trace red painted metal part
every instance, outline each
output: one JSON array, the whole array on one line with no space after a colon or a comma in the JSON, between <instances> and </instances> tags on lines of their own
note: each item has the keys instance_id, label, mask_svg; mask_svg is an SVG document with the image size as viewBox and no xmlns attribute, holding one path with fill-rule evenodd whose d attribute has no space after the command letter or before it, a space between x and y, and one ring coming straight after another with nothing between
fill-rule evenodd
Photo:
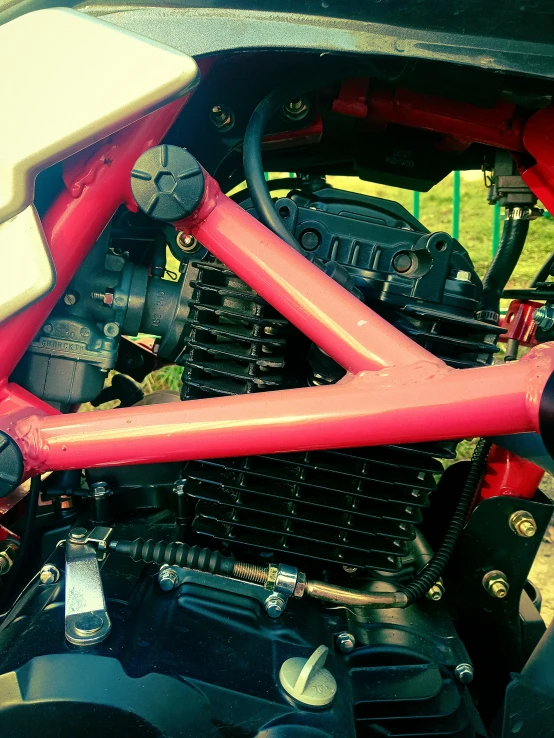
<instances>
[{"instance_id":1,"label":"red painted metal part","mask_svg":"<svg viewBox=\"0 0 554 738\"><path fill-rule=\"evenodd\" d=\"M508 103L498 103L487 109L426 94L417 93L397 88L378 88L372 90L368 99L369 115L390 122L417 128L425 129L448 135L465 142L478 142L517 152L524 152L523 135L524 120L517 114L515 105Z\"/></svg>"},{"instance_id":2,"label":"red painted metal part","mask_svg":"<svg viewBox=\"0 0 554 738\"><path fill-rule=\"evenodd\" d=\"M206 195L195 217L178 225L182 229L193 234L201 243L329 355L350 372L411 364L418 361L441 363L348 292L222 193L214 180L206 174Z\"/></svg>"},{"instance_id":3,"label":"red painted metal part","mask_svg":"<svg viewBox=\"0 0 554 738\"><path fill-rule=\"evenodd\" d=\"M193 401L186 403L110 410L106 412L36 418L31 428L28 421L16 425L16 437L27 460L35 459L34 471L207 458L318 449L420 442L461 437L489 436L538 430L538 406L544 386L554 369L554 347L544 344L520 361L484 368L457 370L429 362L348 376L336 385Z\"/></svg>"},{"instance_id":4,"label":"red painted metal part","mask_svg":"<svg viewBox=\"0 0 554 738\"><path fill-rule=\"evenodd\" d=\"M493 445L489 454L487 466L480 492L481 499L486 499L498 496L510 496L528 499L533 499L544 475L544 470L528 460L523 459L511 452Z\"/></svg>"},{"instance_id":5,"label":"red painted metal part","mask_svg":"<svg viewBox=\"0 0 554 738\"><path fill-rule=\"evenodd\" d=\"M520 346L533 346L537 345L537 341L535 337L536 325L533 320L533 313L543 303L528 300L528 301L513 300L510 304L507 312L502 321L501 325L507 332L499 336L499 341L504 342L511 340L516 340Z\"/></svg>"},{"instance_id":6,"label":"red painted metal part","mask_svg":"<svg viewBox=\"0 0 554 738\"><path fill-rule=\"evenodd\" d=\"M352 78L342 82L339 96L333 101L332 110L341 114L359 118L366 118L369 111L367 100L369 85L369 80L366 78Z\"/></svg>"},{"instance_id":7,"label":"red painted metal part","mask_svg":"<svg viewBox=\"0 0 554 738\"><path fill-rule=\"evenodd\" d=\"M63 416L4 381L0 402L3 425L22 447L28 474L51 470L327 448L375 445L538 431L538 408L544 387L554 369L554 345L542 344L518 362L477 369L453 370L411 341L306 260L220 192L216 184L207 176L206 196L194 217L178 226L193 235L350 373L337 385L134 408ZM141 152L159 141L181 108L174 103L113 137L67 176L68 187L48 213L44 223L57 267L58 284L54 293L0 328L0 340L12 350L0 356L0 377L7 376L61 294L87 252L119 204L129 201L129 172ZM487 113L470 106L451 105L430 96L371 95L371 109L407 125L414 125L521 151L521 127L510 106L498 106Z\"/></svg>"}]
</instances>

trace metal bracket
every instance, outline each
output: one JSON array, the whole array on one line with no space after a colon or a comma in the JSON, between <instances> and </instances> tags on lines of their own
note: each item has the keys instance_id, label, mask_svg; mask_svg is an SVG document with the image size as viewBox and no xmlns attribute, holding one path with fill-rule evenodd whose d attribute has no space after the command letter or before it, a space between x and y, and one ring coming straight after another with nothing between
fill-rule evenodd
<instances>
[{"instance_id":1,"label":"metal bracket","mask_svg":"<svg viewBox=\"0 0 554 738\"><path fill-rule=\"evenodd\" d=\"M73 528L65 545L66 567L65 609L65 635L68 642L78 646L88 646L102 642L111 632L111 622L107 612L98 561L104 558L112 528L96 527L89 535L85 528Z\"/></svg>"}]
</instances>

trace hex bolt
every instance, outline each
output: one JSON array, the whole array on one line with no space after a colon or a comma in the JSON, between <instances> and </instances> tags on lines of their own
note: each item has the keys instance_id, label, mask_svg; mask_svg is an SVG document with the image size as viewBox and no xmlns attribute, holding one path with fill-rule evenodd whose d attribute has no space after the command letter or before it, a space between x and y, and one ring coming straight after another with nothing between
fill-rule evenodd
<instances>
[{"instance_id":1,"label":"hex bolt","mask_svg":"<svg viewBox=\"0 0 554 738\"><path fill-rule=\"evenodd\" d=\"M356 640L354 635L346 631L345 631L338 634L335 639L337 648L342 652L346 654L352 652L356 644Z\"/></svg>"},{"instance_id":2,"label":"hex bolt","mask_svg":"<svg viewBox=\"0 0 554 738\"><path fill-rule=\"evenodd\" d=\"M497 599L502 599L506 597L509 591L509 584L506 575L502 572L498 570L493 570L484 575L482 582L485 589L491 596Z\"/></svg>"},{"instance_id":3,"label":"hex bolt","mask_svg":"<svg viewBox=\"0 0 554 738\"><path fill-rule=\"evenodd\" d=\"M71 306L75 305L78 299L77 295L74 291L69 291L65 293L63 300L65 305L70 306Z\"/></svg>"},{"instance_id":4,"label":"hex bolt","mask_svg":"<svg viewBox=\"0 0 554 738\"><path fill-rule=\"evenodd\" d=\"M461 683L466 684L470 683L474 677L474 670L471 664L467 663L461 663L456 666L454 672L456 677Z\"/></svg>"},{"instance_id":5,"label":"hex bolt","mask_svg":"<svg viewBox=\"0 0 554 738\"><path fill-rule=\"evenodd\" d=\"M166 592L171 591L179 585L179 577L175 569L165 564L160 570L158 577L158 583L161 590Z\"/></svg>"},{"instance_id":6,"label":"hex bolt","mask_svg":"<svg viewBox=\"0 0 554 738\"><path fill-rule=\"evenodd\" d=\"M440 601L444 595L445 590L444 585L440 578L428 591L426 594L427 598L433 601Z\"/></svg>"},{"instance_id":7,"label":"hex bolt","mask_svg":"<svg viewBox=\"0 0 554 738\"><path fill-rule=\"evenodd\" d=\"M543 305L535 310L533 313L533 320L539 328L546 331L551 329L554 325L554 306L548 305Z\"/></svg>"},{"instance_id":8,"label":"hex bolt","mask_svg":"<svg viewBox=\"0 0 554 738\"><path fill-rule=\"evenodd\" d=\"M512 531L517 535L524 538L529 538L534 536L537 531L537 525L533 516L528 512L524 510L513 512L509 519L509 524Z\"/></svg>"},{"instance_id":9,"label":"hex bolt","mask_svg":"<svg viewBox=\"0 0 554 738\"><path fill-rule=\"evenodd\" d=\"M275 619L281 616L284 611L286 607L287 602L286 598L279 594L275 593L269 595L265 601L264 604L265 609L269 617Z\"/></svg>"},{"instance_id":10,"label":"hex bolt","mask_svg":"<svg viewBox=\"0 0 554 738\"><path fill-rule=\"evenodd\" d=\"M39 575L39 579L41 584L46 585L53 584L59 581L60 577L60 571L54 566L50 564L46 564L41 568Z\"/></svg>"}]
</instances>

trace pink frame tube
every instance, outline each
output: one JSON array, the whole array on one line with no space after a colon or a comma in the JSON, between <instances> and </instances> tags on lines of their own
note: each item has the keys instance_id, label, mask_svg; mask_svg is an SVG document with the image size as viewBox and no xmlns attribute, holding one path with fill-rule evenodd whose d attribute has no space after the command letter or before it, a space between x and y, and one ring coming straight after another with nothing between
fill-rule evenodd
<instances>
[{"instance_id":1,"label":"pink frame tube","mask_svg":"<svg viewBox=\"0 0 554 738\"><path fill-rule=\"evenodd\" d=\"M329 387L310 388L77 415L61 415L13 385L0 387L0 426L16 440L24 455L26 475L51 470L329 448L377 445L539 431L539 407L546 383L554 371L554 345L539 346L520 362L477 369L453 370L387 323L222 194L208 175L204 200L193 217L177 226L191 233L349 372L339 384ZM58 274L58 284L51 295L0 328L0 340L11 349L0 357L0 377L7 377L118 205L125 202L130 206L129 172L142 151L159 142L181 107L174 103L115 136L69 176L68 191L61 194L44 220Z\"/></svg>"}]
</instances>

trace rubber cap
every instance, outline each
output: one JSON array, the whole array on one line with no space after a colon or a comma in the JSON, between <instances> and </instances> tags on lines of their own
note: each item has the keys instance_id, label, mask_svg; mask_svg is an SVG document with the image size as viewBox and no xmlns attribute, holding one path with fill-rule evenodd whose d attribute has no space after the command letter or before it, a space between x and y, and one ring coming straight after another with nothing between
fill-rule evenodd
<instances>
[{"instance_id":1,"label":"rubber cap","mask_svg":"<svg viewBox=\"0 0 554 738\"><path fill-rule=\"evenodd\" d=\"M131 187L133 195L140 209L154 219L169 222L180 220L192 214L200 204L204 193L204 176L201 166L187 150L172 145L161 145L152 148L143 153L136 162L131 174Z\"/></svg>"},{"instance_id":2,"label":"rubber cap","mask_svg":"<svg viewBox=\"0 0 554 738\"><path fill-rule=\"evenodd\" d=\"M331 704L337 692L337 685L335 679L327 669L323 668L326 661L329 650L326 646L320 645L308 659L297 657L286 660L281 667L279 675L281 684L285 691L297 701L307 706L316 707L321 707Z\"/></svg>"},{"instance_id":3,"label":"rubber cap","mask_svg":"<svg viewBox=\"0 0 554 738\"><path fill-rule=\"evenodd\" d=\"M10 493L21 483L24 469L23 457L18 445L11 437L4 432L0 430L0 499Z\"/></svg>"}]
</instances>

